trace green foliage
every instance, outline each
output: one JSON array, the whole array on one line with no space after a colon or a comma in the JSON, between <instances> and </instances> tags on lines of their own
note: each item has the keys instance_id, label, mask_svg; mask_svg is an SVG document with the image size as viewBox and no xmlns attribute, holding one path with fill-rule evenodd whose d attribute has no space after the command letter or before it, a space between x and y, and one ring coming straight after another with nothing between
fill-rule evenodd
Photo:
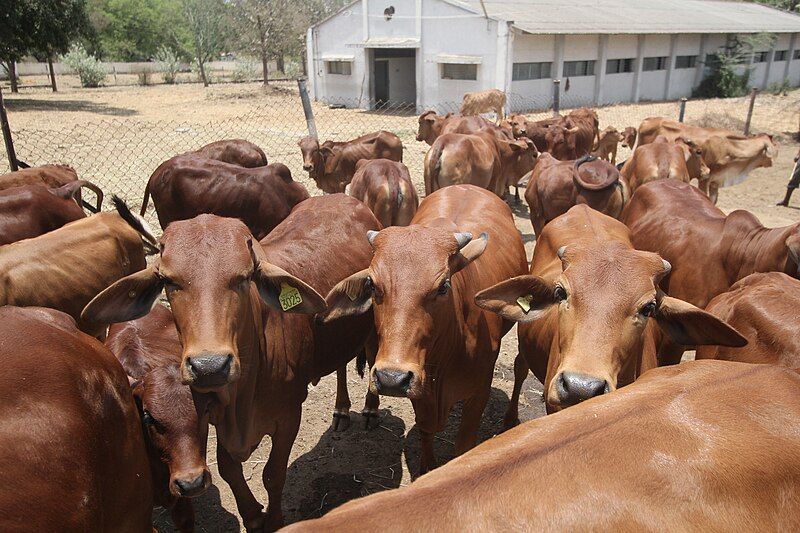
<instances>
[{"instance_id":1,"label":"green foliage","mask_svg":"<svg viewBox=\"0 0 800 533\"><path fill-rule=\"evenodd\" d=\"M180 72L181 66L180 58L177 52L170 48L163 45L156 53L154 57L156 64L156 69L161 73L164 83L169 84L174 84L177 78L177 74Z\"/></svg>"},{"instance_id":2,"label":"green foliage","mask_svg":"<svg viewBox=\"0 0 800 533\"><path fill-rule=\"evenodd\" d=\"M722 98L744 96L748 91L748 82L752 70L747 66L755 49L771 49L776 39L775 34L763 33L751 35L738 36L730 41L726 48L711 54L711 61L705 65L711 71L694 92L694 96L709 98Z\"/></svg>"},{"instance_id":3,"label":"green foliage","mask_svg":"<svg viewBox=\"0 0 800 533\"><path fill-rule=\"evenodd\" d=\"M152 76L152 71L149 67L145 67L136 72L139 85L144 86L148 86L153 84Z\"/></svg>"},{"instance_id":4,"label":"green foliage","mask_svg":"<svg viewBox=\"0 0 800 533\"><path fill-rule=\"evenodd\" d=\"M251 81L257 78L259 73L259 64L253 57L244 56L237 59L232 76L232 80L239 82Z\"/></svg>"},{"instance_id":5,"label":"green foliage","mask_svg":"<svg viewBox=\"0 0 800 533\"><path fill-rule=\"evenodd\" d=\"M783 80L774 82L768 85L765 92L776 95L786 95L789 90L791 90L792 86L788 78L784 78Z\"/></svg>"},{"instance_id":6,"label":"green foliage","mask_svg":"<svg viewBox=\"0 0 800 533\"><path fill-rule=\"evenodd\" d=\"M105 80L106 74L105 66L93 56L89 55L81 44L75 44L69 50L61 59L65 64L79 76L82 87L99 87L101 83Z\"/></svg>"},{"instance_id":7,"label":"green foliage","mask_svg":"<svg viewBox=\"0 0 800 533\"><path fill-rule=\"evenodd\" d=\"M183 15L191 35L191 49L201 80L206 86L211 82L209 78L210 74L205 71L205 64L221 54L226 48L232 36L233 30L230 24L230 6L226 0L182 0Z\"/></svg>"},{"instance_id":8,"label":"green foliage","mask_svg":"<svg viewBox=\"0 0 800 533\"><path fill-rule=\"evenodd\" d=\"M298 61L290 60L285 62L284 67L284 73L285 77L295 79L301 76L303 72L301 63Z\"/></svg>"}]
</instances>

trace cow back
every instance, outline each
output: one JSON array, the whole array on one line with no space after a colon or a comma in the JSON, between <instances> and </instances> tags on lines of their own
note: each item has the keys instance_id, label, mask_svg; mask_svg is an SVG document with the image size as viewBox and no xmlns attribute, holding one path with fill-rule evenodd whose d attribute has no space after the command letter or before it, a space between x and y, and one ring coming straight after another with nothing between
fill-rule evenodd
<instances>
[{"instance_id":1,"label":"cow back","mask_svg":"<svg viewBox=\"0 0 800 533\"><path fill-rule=\"evenodd\" d=\"M41 184L31 184L0 191L0 245L38 236L61 227L70 222L81 219L86 216L80 206L71 198L62 198L52 193L49 187Z\"/></svg>"}]
</instances>

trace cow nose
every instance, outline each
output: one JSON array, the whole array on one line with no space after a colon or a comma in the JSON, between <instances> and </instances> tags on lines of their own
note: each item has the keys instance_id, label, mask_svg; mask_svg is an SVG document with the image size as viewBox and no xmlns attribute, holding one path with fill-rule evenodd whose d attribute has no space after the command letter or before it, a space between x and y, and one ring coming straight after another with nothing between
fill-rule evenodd
<instances>
[{"instance_id":1,"label":"cow nose","mask_svg":"<svg viewBox=\"0 0 800 533\"><path fill-rule=\"evenodd\" d=\"M205 472L190 480L176 479L175 482L179 494L184 497L194 496L197 495L205 489Z\"/></svg>"},{"instance_id":2,"label":"cow nose","mask_svg":"<svg viewBox=\"0 0 800 533\"><path fill-rule=\"evenodd\" d=\"M307 171L308 171L312 169L312 165L310 164L303 164L303 169Z\"/></svg>"},{"instance_id":3,"label":"cow nose","mask_svg":"<svg viewBox=\"0 0 800 533\"><path fill-rule=\"evenodd\" d=\"M400 370L389 369L375 370L375 383L378 393L382 395L403 397L407 396L408 391L411 385L414 376L413 372Z\"/></svg>"},{"instance_id":4,"label":"cow nose","mask_svg":"<svg viewBox=\"0 0 800 533\"><path fill-rule=\"evenodd\" d=\"M557 382L557 388L558 396L562 403L566 405L572 405L580 402L603 394L609 392L608 384L606 381L582 374L567 372L562 372L559 376Z\"/></svg>"},{"instance_id":5,"label":"cow nose","mask_svg":"<svg viewBox=\"0 0 800 533\"><path fill-rule=\"evenodd\" d=\"M205 353L187 358L187 366L194 385L205 386L221 385L226 383L230 374L233 355L228 354Z\"/></svg>"}]
</instances>

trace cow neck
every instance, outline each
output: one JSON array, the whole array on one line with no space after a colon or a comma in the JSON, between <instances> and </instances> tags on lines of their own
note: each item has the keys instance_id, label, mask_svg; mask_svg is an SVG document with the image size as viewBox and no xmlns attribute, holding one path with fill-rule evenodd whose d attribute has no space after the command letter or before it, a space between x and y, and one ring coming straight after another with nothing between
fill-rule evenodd
<instances>
[{"instance_id":1,"label":"cow neck","mask_svg":"<svg viewBox=\"0 0 800 533\"><path fill-rule=\"evenodd\" d=\"M787 238L798 230L800 222L789 226L776 228L767 228L759 224L751 226L744 235L738 238L735 235L728 237L729 243L723 241L723 245L729 250L726 256L725 269L729 279L729 285L753 273L762 272L778 271L793 275L789 268L789 262L788 249L785 242Z\"/></svg>"}]
</instances>

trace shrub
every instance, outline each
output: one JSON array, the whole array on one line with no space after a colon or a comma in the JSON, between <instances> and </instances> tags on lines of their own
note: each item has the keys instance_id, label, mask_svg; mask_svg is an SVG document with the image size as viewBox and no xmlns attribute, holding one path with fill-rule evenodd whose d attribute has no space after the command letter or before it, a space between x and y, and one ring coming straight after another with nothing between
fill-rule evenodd
<instances>
[{"instance_id":1,"label":"shrub","mask_svg":"<svg viewBox=\"0 0 800 533\"><path fill-rule=\"evenodd\" d=\"M99 87L106 77L107 72L105 67L99 60L87 53L83 46L75 43L61 59L69 68L77 74L83 87Z\"/></svg>"},{"instance_id":2,"label":"shrub","mask_svg":"<svg viewBox=\"0 0 800 533\"><path fill-rule=\"evenodd\" d=\"M162 46L156 53L154 57L157 69L162 75L164 83L169 84L174 84L181 67L180 63L180 59L177 53L172 49L165 46Z\"/></svg>"},{"instance_id":3,"label":"shrub","mask_svg":"<svg viewBox=\"0 0 800 533\"><path fill-rule=\"evenodd\" d=\"M303 73L302 69L302 65L298 61L290 60L285 62L284 67L284 73L285 77L293 79L300 77Z\"/></svg>"},{"instance_id":4,"label":"shrub","mask_svg":"<svg viewBox=\"0 0 800 533\"><path fill-rule=\"evenodd\" d=\"M199 67L196 60L191 63L191 71L194 75L198 81L202 82L203 81ZM210 84L214 82L214 76L207 63L203 66L205 67L205 72L208 83Z\"/></svg>"},{"instance_id":5,"label":"shrub","mask_svg":"<svg viewBox=\"0 0 800 533\"><path fill-rule=\"evenodd\" d=\"M152 70L148 68L144 68L136 73L138 78L138 84L142 86L147 86L152 85Z\"/></svg>"},{"instance_id":6,"label":"shrub","mask_svg":"<svg viewBox=\"0 0 800 533\"><path fill-rule=\"evenodd\" d=\"M738 56L727 54L723 52L714 53L714 59L709 66L711 73L704 79L694 92L694 96L709 98L719 98L738 97L747 94L748 90L749 71L745 70L744 74L738 74L737 69L741 64L741 60Z\"/></svg>"},{"instance_id":7,"label":"shrub","mask_svg":"<svg viewBox=\"0 0 800 533\"><path fill-rule=\"evenodd\" d=\"M259 64L254 58L248 57L244 57L237 59L232 75L233 81L240 82L250 81L255 79L258 77L259 69Z\"/></svg>"},{"instance_id":8,"label":"shrub","mask_svg":"<svg viewBox=\"0 0 800 533\"><path fill-rule=\"evenodd\" d=\"M781 95L786 96L787 92L791 89L791 85L788 78L784 78L783 80L778 82L774 82L768 85L766 89L767 92L776 95Z\"/></svg>"}]
</instances>

